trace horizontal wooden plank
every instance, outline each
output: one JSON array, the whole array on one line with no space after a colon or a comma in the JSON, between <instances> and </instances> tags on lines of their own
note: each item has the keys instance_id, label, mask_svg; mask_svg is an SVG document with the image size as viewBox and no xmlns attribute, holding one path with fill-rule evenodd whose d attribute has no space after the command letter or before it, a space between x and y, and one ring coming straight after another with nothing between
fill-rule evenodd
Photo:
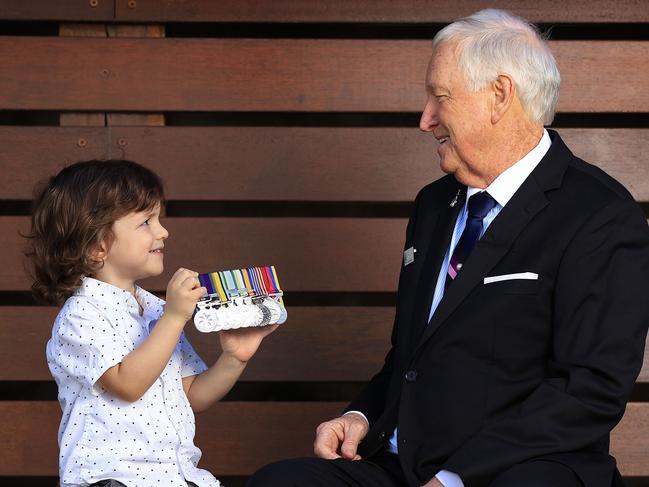
<instances>
[{"instance_id":1,"label":"horizontal wooden plank","mask_svg":"<svg viewBox=\"0 0 649 487\"><path fill-rule=\"evenodd\" d=\"M368 380L379 370L389 346L394 311L392 307L289 307L289 321L268 338L246 369L242 377L243 381L306 381L363 382ZM58 309L51 307L19 307L5 306L0 308L0 380L51 380L45 358L45 345L51 334L51 327ZM191 324L185 330L191 342L204 360L211 365L221 353L217 334L199 333Z\"/></svg>"},{"instance_id":2,"label":"horizontal wooden plank","mask_svg":"<svg viewBox=\"0 0 649 487\"><path fill-rule=\"evenodd\" d=\"M241 381L304 381L363 382L369 380L380 368L389 346L394 311L393 307L293 307L288 305L289 321L266 340L243 374ZM39 381L51 379L45 359L45 345L51 334L51 326L58 310L53 307L34 307L0 306L0 380ZM200 333L189 324L185 330L191 342L204 360L209 364L214 363L220 352L217 335ZM645 349L644 364L637 382L649 382L649 340Z\"/></svg>"},{"instance_id":3,"label":"horizontal wooden plank","mask_svg":"<svg viewBox=\"0 0 649 487\"><path fill-rule=\"evenodd\" d=\"M32 20L47 21L54 20L77 21L102 21L113 20L115 9L115 0L31 0L27 2L19 0L0 0L0 20L16 20L25 21Z\"/></svg>"},{"instance_id":4,"label":"horizontal wooden plank","mask_svg":"<svg viewBox=\"0 0 649 487\"><path fill-rule=\"evenodd\" d=\"M125 21L242 22L408 22L416 23L429 22L447 22L487 7L505 8L534 22L639 22L649 20L649 14L642 3L634 0L625 0L615 3L605 0L561 2L557 0L532 0L512 1L465 0L461 2L450 0L377 0L367 1L323 0L316 2L308 0L275 0L271 2L260 0L242 2L235 0L222 0L215 2L208 0L185 0L181 2L160 2L156 0L138 0L135 7L129 6L129 0L116 0L116 19Z\"/></svg>"},{"instance_id":5,"label":"horizontal wooden plank","mask_svg":"<svg viewBox=\"0 0 649 487\"><path fill-rule=\"evenodd\" d=\"M272 127L107 127L100 128L63 127L20 127L0 126L0 167L12 177L0 180L0 199L31 199L34 183L54 174L64 165L83 159L119 157L130 158L154 169L166 180L169 200L314 201L412 201L421 187L442 175L434 139L415 128ZM649 151L649 129L560 129L560 134L575 154L601 167L625 185L638 201L649 201L649 180L645 156Z\"/></svg>"},{"instance_id":6,"label":"horizontal wooden plank","mask_svg":"<svg viewBox=\"0 0 649 487\"><path fill-rule=\"evenodd\" d=\"M281 459L302 456L311 456L315 428L322 421L337 416L343 407L344 403L279 403L267 402L261 403L225 402L217 404L208 411L197 416L197 428L196 443L204 453L199 466L208 469L217 476L244 476L252 473L265 464ZM0 445L0 475L44 476L57 474L57 430L61 410L56 402L0 401L0 427L5 434L5 440ZM628 405L627 411L621 423L612 433L611 451L618 461L618 466L624 476L649 476L649 464L646 460L646 453L649 449L649 403L633 403ZM16 421L17 417L29 418L29 421Z\"/></svg>"},{"instance_id":7,"label":"horizontal wooden plank","mask_svg":"<svg viewBox=\"0 0 649 487\"><path fill-rule=\"evenodd\" d=\"M282 288L288 291L392 291L396 289L401 262L406 219L309 218L167 218L163 222L171 235L165 245L165 271L163 275L143 282L147 289L164 290L171 275L180 266L203 272L244 267L252 265L276 265ZM21 256L26 242L19 234L29 232L28 217L0 217L0 248L6 249L0 258L3 272L0 276L0 290L27 290L29 285Z\"/></svg>"},{"instance_id":8,"label":"horizontal wooden plank","mask_svg":"<svg viewBox=\"0 0 649 487\"><path fill-rule=\"evenodd\" d=\"M505 8L534 22L569 22L573 23L594 22L647 22L649 15L641 0L622 0L615 2L604 0L578 0L567 3L556 0L523 0L515 2L508 1L466 0L460 3L452 0L357 0L351 3L340 0L324 0L317 2L306 0L275 0L271 2L260 0L242 2L235 0L184 0L180 2L161 2L157 0L98 0L94 3L87 0L33 0L26 2L19 0L0 0L0 18L8 20L114 21L165 22L369 22L444 23L487 7Z\"/></svg>"},{"instance_id":9,"label":"horizontal wooden plank","mask_svg":"<svg viewBox=\"0 0 649 487\"><path fill-rule=\"evenodd\" d=\"M161 39L0 37L0 58L4 75L0 79L0 109L19 110L25 109L89 111L348 111L387 112L420 111L424 103L424 77L431 50L430 42L417 40L352 40L274 39L271 43L263 39ZM649 112L649 91L645 89L649 66L638 61L649 57L649 41L558 41L551 43L562 73L563 86L558 109L565 112ZM83 60L83 69L79 69L79 60Z\"/></svg>"}]
</instances>

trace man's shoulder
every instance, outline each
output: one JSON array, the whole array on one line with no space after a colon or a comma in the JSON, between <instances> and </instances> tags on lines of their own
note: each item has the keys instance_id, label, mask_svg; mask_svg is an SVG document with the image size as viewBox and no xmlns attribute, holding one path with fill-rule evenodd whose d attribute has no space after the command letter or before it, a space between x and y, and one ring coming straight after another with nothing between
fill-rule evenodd
<instances>
[{"instance_id":1,"label":"man's shoulder","mask_svg":"<svg viewBox=\"0 0 649 487\"><path fill-rule=\"evenodd\" d=\"M626 188L617 180L600 168L577 157L573 156L565 174L564 183L571 189L577 189L581 191L584 197L593 197L602 198L609 201L616 200L622 200L633 202L634 198Z\"/></svg>"},{"instance_id":2,"label":"man's shoulder","mask_svg":"<svg viewBox=\"0 0 649 487\"><path fill-rule=\"evenodd\" d=\"M641 216L640 220L644 222L644 216L639 206L629 191L619 182L600 168L577 157L573 156L565 172L561 188L564 197L557 199L571 209L575 218L582 220L604 211L611 211L615 213L636 214L636 218Z\"/></svg>"},{"instance_id":3,"label":"man's shoulder","mask_svg":"<svg viewBox=\"0 0 649 487\"><path fill-rule=\"evenodd\" d=\"M572 207L587 207L607 205L613 202L635 204L633 197L624 186L603 170L595 165L587 162L577 156L570 150L557 132L553 130L548 130L552 143L548 151L531 175L536 180L544 191L555 190L566 199L565 203L573 202Z\"/></svg>"}]
</instances>

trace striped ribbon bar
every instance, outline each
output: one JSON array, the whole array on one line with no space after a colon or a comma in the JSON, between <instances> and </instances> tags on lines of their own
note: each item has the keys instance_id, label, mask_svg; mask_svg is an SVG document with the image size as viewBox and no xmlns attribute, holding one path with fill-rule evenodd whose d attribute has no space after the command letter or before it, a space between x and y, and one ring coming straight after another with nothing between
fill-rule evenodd
<instances>
[{"instance_id":1,"label":"striped ribbon bar","mask_svg":"<svg viewBox=\"0 0 649 487\"><path fill-rule=\"evenodd\" d=\"M221 303L230 302L233 298L240 297L257 297L273 295L274 296L279 296L280 302L283 304L281 297L283 293L280 287L276 271L274 266L263 266L232 270L220 271L209 273L199 274L199 278L200 284L206 288L208 293L209 299L217 298Z\"/></svg>"}]
</instances>

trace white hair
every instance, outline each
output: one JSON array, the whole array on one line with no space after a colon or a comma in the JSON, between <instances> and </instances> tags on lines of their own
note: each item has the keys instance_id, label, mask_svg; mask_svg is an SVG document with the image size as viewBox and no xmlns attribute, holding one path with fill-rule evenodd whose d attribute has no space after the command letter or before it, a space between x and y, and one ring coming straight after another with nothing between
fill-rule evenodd
<instances>
[{"instance_id":1,"label":"white hair","mask_svg":"<svg viewBox=\"0 0 649 487\"><path fill-rule=\"evenodd\" d=\"M494 9L484 9L470 16L458 20L450 24L437 33L433 40L433 49L444 43L455 44L459 67L464 75L469 90L478 91L497 78L498 74L508 74L513 78L521 105L532 121L549 125L553 120L559 95L560 76L556 63L548 45L535 26L522 19L502 10Z\"/></svg>"}]
</instances>

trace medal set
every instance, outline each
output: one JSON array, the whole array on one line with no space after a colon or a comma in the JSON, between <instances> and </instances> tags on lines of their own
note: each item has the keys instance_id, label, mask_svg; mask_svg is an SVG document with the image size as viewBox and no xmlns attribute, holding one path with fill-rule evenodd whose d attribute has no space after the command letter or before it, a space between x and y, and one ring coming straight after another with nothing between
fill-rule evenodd
<instances>
[{"instance_id":1,"label":"medal set","mask_svg":"<svg viewBox=\"0 0 649 487\"><path fill-rule=\"evenodd\" d=\"M199 275L200 284L207 288L208 295L197 303L197 309L194 316L194 322L197 329L202 332L210 332L256 326L262 326L284 323L288 316L282 300L283 293L280 287L274 266L266 266L214 272Z\"/></svg>"}]
</instances>

